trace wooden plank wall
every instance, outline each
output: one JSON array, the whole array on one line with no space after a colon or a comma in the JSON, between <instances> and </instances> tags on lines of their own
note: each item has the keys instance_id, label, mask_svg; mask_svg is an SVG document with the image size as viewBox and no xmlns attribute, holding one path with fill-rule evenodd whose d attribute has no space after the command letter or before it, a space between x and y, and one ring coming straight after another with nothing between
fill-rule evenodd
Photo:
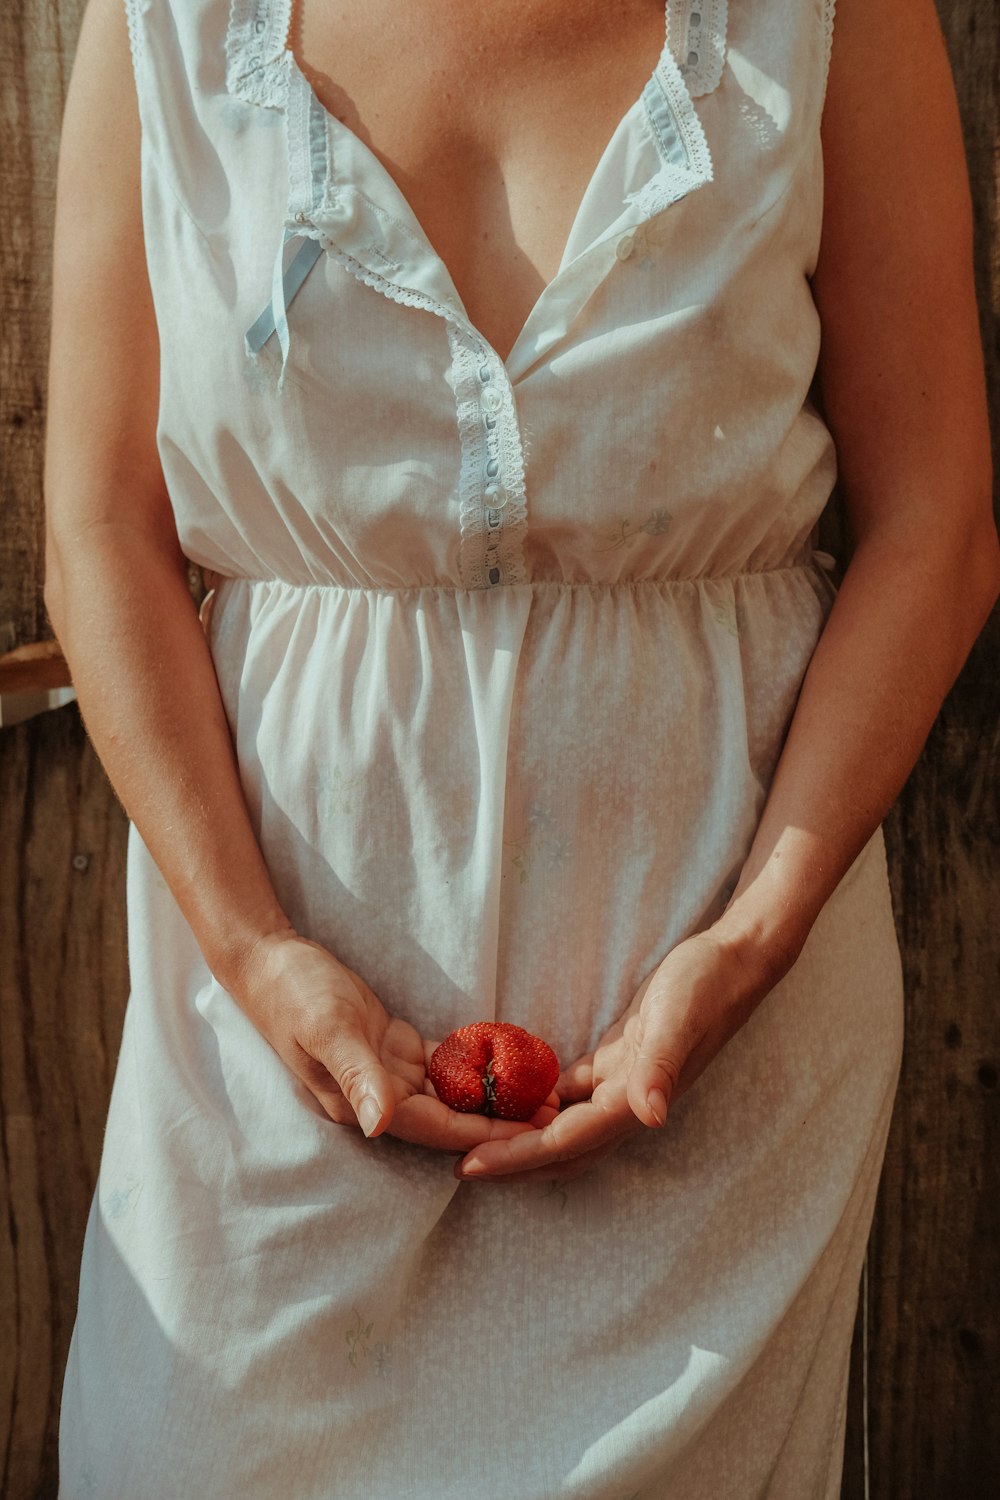
<instances>
[{"instance_id":1,"label":"wooden plank wall","mask_svg":"<svg viewBox=\"0 0 1000 1500\"><path fill-rule=\"evenodd\" d=\"M904 1065L865 1276L855 1339L843 1500L984 1500L1000 1490L1000 1346L995 1305L1000 1276L998 961L995 862L998 830L998 618L994 618L940 715L923 756L886 825L891 874L907 984L907 1034ZM77 1274L127 997L123 887L126 822L81 727L75 704L0 732L0 1170L6 1210L0 1230L0 1493L12 1500L54 1500L57 1490L57 1424L63 1372L75 1310ZM42 604L41 476L53 200L59 128L83 0L13 0L0 8L2 214L0 260L5 314L0 349L0 652L49 634ZM994 411L1000 386L997 332L1000 286L995 167L1000 20L992 0L938 0L961 101L976 209L978 284ZM843 520L834 504L825 520L825 544L836 547Z\"/></svg>"}]
</instances>

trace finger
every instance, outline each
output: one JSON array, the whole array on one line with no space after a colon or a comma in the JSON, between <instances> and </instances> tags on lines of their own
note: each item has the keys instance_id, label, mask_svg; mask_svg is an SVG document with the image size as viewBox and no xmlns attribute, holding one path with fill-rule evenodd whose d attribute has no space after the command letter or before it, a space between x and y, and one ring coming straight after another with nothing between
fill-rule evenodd
<instances>
[{"instance_id":1,"label":"finger","mask_svg":"<svg viewBox=\"0 0 1000 1500\"><path fill-rule=\"evenodd\" d=\"M335 1081L324 1069L326 1084L325 1089L315 1089L314 1093L331 1119L336 1123L361 1129L356 1115L349 1102L340 1090ZM388 1058L390 1078L394 1087L395 1109L404 1100L414 1093L413 1085L403 1072L398 1071L395 1062Z\"/></svg>"},{"instance_id":2,"label":"finger","mask_svg":"<svg viewBox=\"0 0 1000 1500\"><path fill-rule=\"evenodd\" d=\"M396 1088L391 1076L366 1038L359 1030L344 1026L339 1029L334 1038L311 1055L306 1053L314 1074L327 1072L349 1103L361 1128L368 1137L379 1136L389 1123L396 1107ZM316 1086L321 1080L316 1076L306 1079L319 1098L319 1090Z\"/></svg>"},{"instance_id":3,"label":"finger","mask_svg":"<svg viewBox=\"0 0 1000 1500\"><path fill-rule=\"evenodd\" d=\"M687 1017L674 1017L661 1011L643 1024L637 1052L627 1077L627 1096L629 1105L638 1120L646 1126L657 1127L664 1125L672 1101L676 1093L678 1080L686 1060L700 1038L700 1033L694 1033Z\"/></svg>"},{"instance_id":4,"label":"finger","mask_svg":"<svg viewBox=\"0 0 1000 1500\"><path fill-rule=\"evenodd\" d=\"M503 1176L566 1162L617 1139L635 1127L623 1087L619 1087L613 1101L596 1103L592 1100L570 1106L554 1118L550 1125L539 1131L477 1146L456 1166L456 1174L462 1177Z\"/></svg>"},{"instance_id":5,"label":"finger","mask_svg":"<svg viewBox=\"0 0 1000 1500\"><path fill-rule=\"evenodd\" d=\"M403 1080L408 1086L408 1091L422 1088L425 1075L425 1044L414 1027L398 1017L392 1017L380 1042L379 1051L381 1062L395 1078Z\"/></svg>"},{"instance_id":6,"label":"finger","mask_svg":"<svg viewBox=\"0 0 1000 1500\"><path fill-rule=\"evenodd\" d=\"M550 1124L560 1111L559 1098L553 1094L530 1118L529 1123L538 1130Z\"/></svg>"},{"instance_id":7,"label":"finger","mask_svg":"<svg viewBox=\"0 0 1000 1500\"><path fill-rule=\"evenodd\" d=\"M556 1084L556 1091L561 1100L568 1103L578 1102L589 1098L593 1090L593 1072L594 1054L591 1053L578 1059L561 1072Z\"/></svg>"},{"instance_id":8,"label":"finger","mask_svg":"<svg viewBox=\"0 0 1000 1500\"><path fill-rule=\"evenodd\" d=\"M521 1132L539 1133L530 1122L507 1121L476 1114L455 1112L437 1098L424 1094L415 1094L399 1102L387 1133L409 1142L463 1155L479 1145L501 1141Z\"/></svg>"},{"instance_id":9,"label":"finger","mask_svg":"<svg viewBox=\"0 0 1000 1500\"><path fill-rule=\"evenodd\" d=\"M360 1125L353 1109L343 1094L338 1089L327 1092L312 1091L321 1104L325 1112L334 1123L360 1130Z\"/></svg>"},{"instance_id":10,"label":"finger","mask_svg":"<svg viewBox=\"0 0 1000 1500\"><path fill-rule=\"evenodd\" d=\"M559 1182L572 1180L590 1171L597 1163L613 1153L620 1143L620 1138L569 1161L501 1175L492 1175L467 1179L486 1183L503 1184L514 1182Z\"/></svg>"}]
</instances>

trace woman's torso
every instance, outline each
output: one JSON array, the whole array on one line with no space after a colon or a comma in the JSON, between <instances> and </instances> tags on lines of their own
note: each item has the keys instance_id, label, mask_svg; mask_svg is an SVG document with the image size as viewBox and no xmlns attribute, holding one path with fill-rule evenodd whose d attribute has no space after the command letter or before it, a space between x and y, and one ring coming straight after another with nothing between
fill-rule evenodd
<instances>
[{"instance_id":1,"label":"woman's torso","mask_svg":"<svg viewBox=\"0 0 1000 1500\"><path fill-rule=\"evenodd\" d=\"M809 286L823 214L819 127L828 50L824 0L738 7L684 0L626 11L618 43L601 8L575 26L567 6L484 19L455 14L395 17L377 0L373 12L315 12L317 31L297 33L290 0L203 0L181 7L159 0L130 0L143 125L145 241L161 339L160 453L183 548L191 560L225 574L352 587L501 588L519 583L693 579L809 563L812 530L835 479L834 443L810 401L820 328ZM286 285L294 255L312 255L302 281ZM486 472L490 444L498 447L499 493ZM485 395L497 402L495 430L481 426Z\"/></svg>"},{"instance_id":2,"label":"woman's torso","mask_svg":"<svg viewBox=\"0 0 1000 1500\"><path fill-rule=\"evenodd\" d=\"M628 924L641 868L654 935L638 951L662 950L724 901L747 848L832 591L812 549L812 529L834 482L834 442L809 400L820 334L808 278L818 247L822 203L818 124L827 56L823 4L736 6L683 0L625 11L628 62L605 91L599 63L612 49L605 15L591 11L593 47L562 3L557 21L522 0L505 18L372 9L320 13L314 35L295 31L290 0L130 0L137 32L147 246L162 343L160 446L185 554L221 576L209 639L255 825L292 920L365 972L392 943L401 910L436 971L456 976L452 1015L489 1013L501 991L529 982L495 971L520 923L555 868L525 853L542 835L531 821L556 766L565 768L541 843L558 864L578 829L589 828L614 865L629 862L620 921ZM492 257L475 253L476 236L495 235L509 196L540 286L494 275L506 324L482 328L492 306L475 276L457 288L449 274L477 261L488 282ZM367 889L372 838L404 885L393 895L381 870L377 906L392 930L365 935L358 911L342 930L330 874L355 894ZM595 1012L539 1015L539 1029L578 1049L622 1008L620 954ZM316 251L302 280L285 288L286 346L275 331L244 344L301 252ZM441 851L440 883L423 868L419 912L406 884L413 847ZM441 952L443 899L460 935L485 923L483 943ZM484 155L510 186L475 185ZM570 185L549 213L553 162ZM420 987L411 971L406 1004L418 1015Z\"/></svg>"}]
</instances>

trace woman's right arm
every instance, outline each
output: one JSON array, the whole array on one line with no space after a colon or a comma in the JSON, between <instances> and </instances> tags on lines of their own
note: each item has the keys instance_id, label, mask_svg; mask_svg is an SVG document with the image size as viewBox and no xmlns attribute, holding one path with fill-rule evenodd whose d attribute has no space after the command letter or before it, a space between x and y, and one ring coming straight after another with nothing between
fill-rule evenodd
<instances>
[{"instance_id":1,"label":"woman's right arm","mask_svg":"<svg viewBox=\"0 0 1000 1500\"><path fill-rule=\"evenodd\" d=\"M57 179L45 468L46 548L45 604L70 668L86 730L119 798L172 892L212 972L334 1121L456 1151L532 1127L451 1112L434 1095L424 1073L430 1048L405 1021L389 1017L364 980L313 941L296 933L279 903L253 830L210 652L186 579L188 574L158 456L159 342L145 258L140 186L140 125L123 0L90 0L83 18L63 119Z\"/></svg>"},{"instance_id":2,"label":"woman's right arm","mask_svg":"<svg viewBox=\"0 0 1000 1500\"><path fill-rule=\"evenodd\" d=\"M138 829L194 932L210 967L224 985L241 973L257 943L289 930L253 834L210 654L192 598L157 452L159 344L144 251L140 191L140 129L123 0L90 0L83 19L64 112L58 165L53 259L53 291L45 458L46 608L71 669L85 726L122 804Z\"/></svg>"}]
</instances>

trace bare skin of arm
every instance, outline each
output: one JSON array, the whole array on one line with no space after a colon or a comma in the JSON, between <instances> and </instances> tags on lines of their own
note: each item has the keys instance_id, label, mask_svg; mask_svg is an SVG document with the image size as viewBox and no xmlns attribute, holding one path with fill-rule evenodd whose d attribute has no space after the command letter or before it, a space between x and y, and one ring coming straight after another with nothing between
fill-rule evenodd
<instances>
[{"instance_id":1,"label":"bare skin of arm","mask_svg":"<svg viewBox=\"0 0 1000 1500\"><path fill-rule=\"evenodd\" d=\"M91 0L84 17L64 114L57 184L45 469L46 537L45 605L70 666L87 732L120 799L172 891L212 971L333 1120L377 1134L386 1128L407 1139L457 1152L534 1126L454 1113L437 1100L424 1076L429 1046L406 1022L389 1016L361 977L293 929L276 896L251 824L208 646L193 603L156 448L159 344L144 251L140 190L140 125L122 0ZM551 1104L538 1115L539 1124L553 1117Z\"/></svg>"},{"instance_id":2,"label":"bare skin of arm","mask_svg":"<svg viewBox=\"0 0 1000 1500\"><path fill-rule=\"evenodd\" d=\"M568 1108L534 1135L472 1151L455 1174L516 1179L576 1176L637 1127L657 1125L792 965L821 909L896 799L1000 590L1000 549L991 510L992 481L985 385L973 279L970 195L953 81L932 0L893 0L872 9L861 0L839 0L823 126L825 201L822 246L812 285L822 324L821 385L826 417L838 446L841 482L856 548L811 662L756 835L731 902L714 926L677 946L642 984L630 1008L595 1051L566 1069L557 1088Z\"/></svg>"}]
</instances>

